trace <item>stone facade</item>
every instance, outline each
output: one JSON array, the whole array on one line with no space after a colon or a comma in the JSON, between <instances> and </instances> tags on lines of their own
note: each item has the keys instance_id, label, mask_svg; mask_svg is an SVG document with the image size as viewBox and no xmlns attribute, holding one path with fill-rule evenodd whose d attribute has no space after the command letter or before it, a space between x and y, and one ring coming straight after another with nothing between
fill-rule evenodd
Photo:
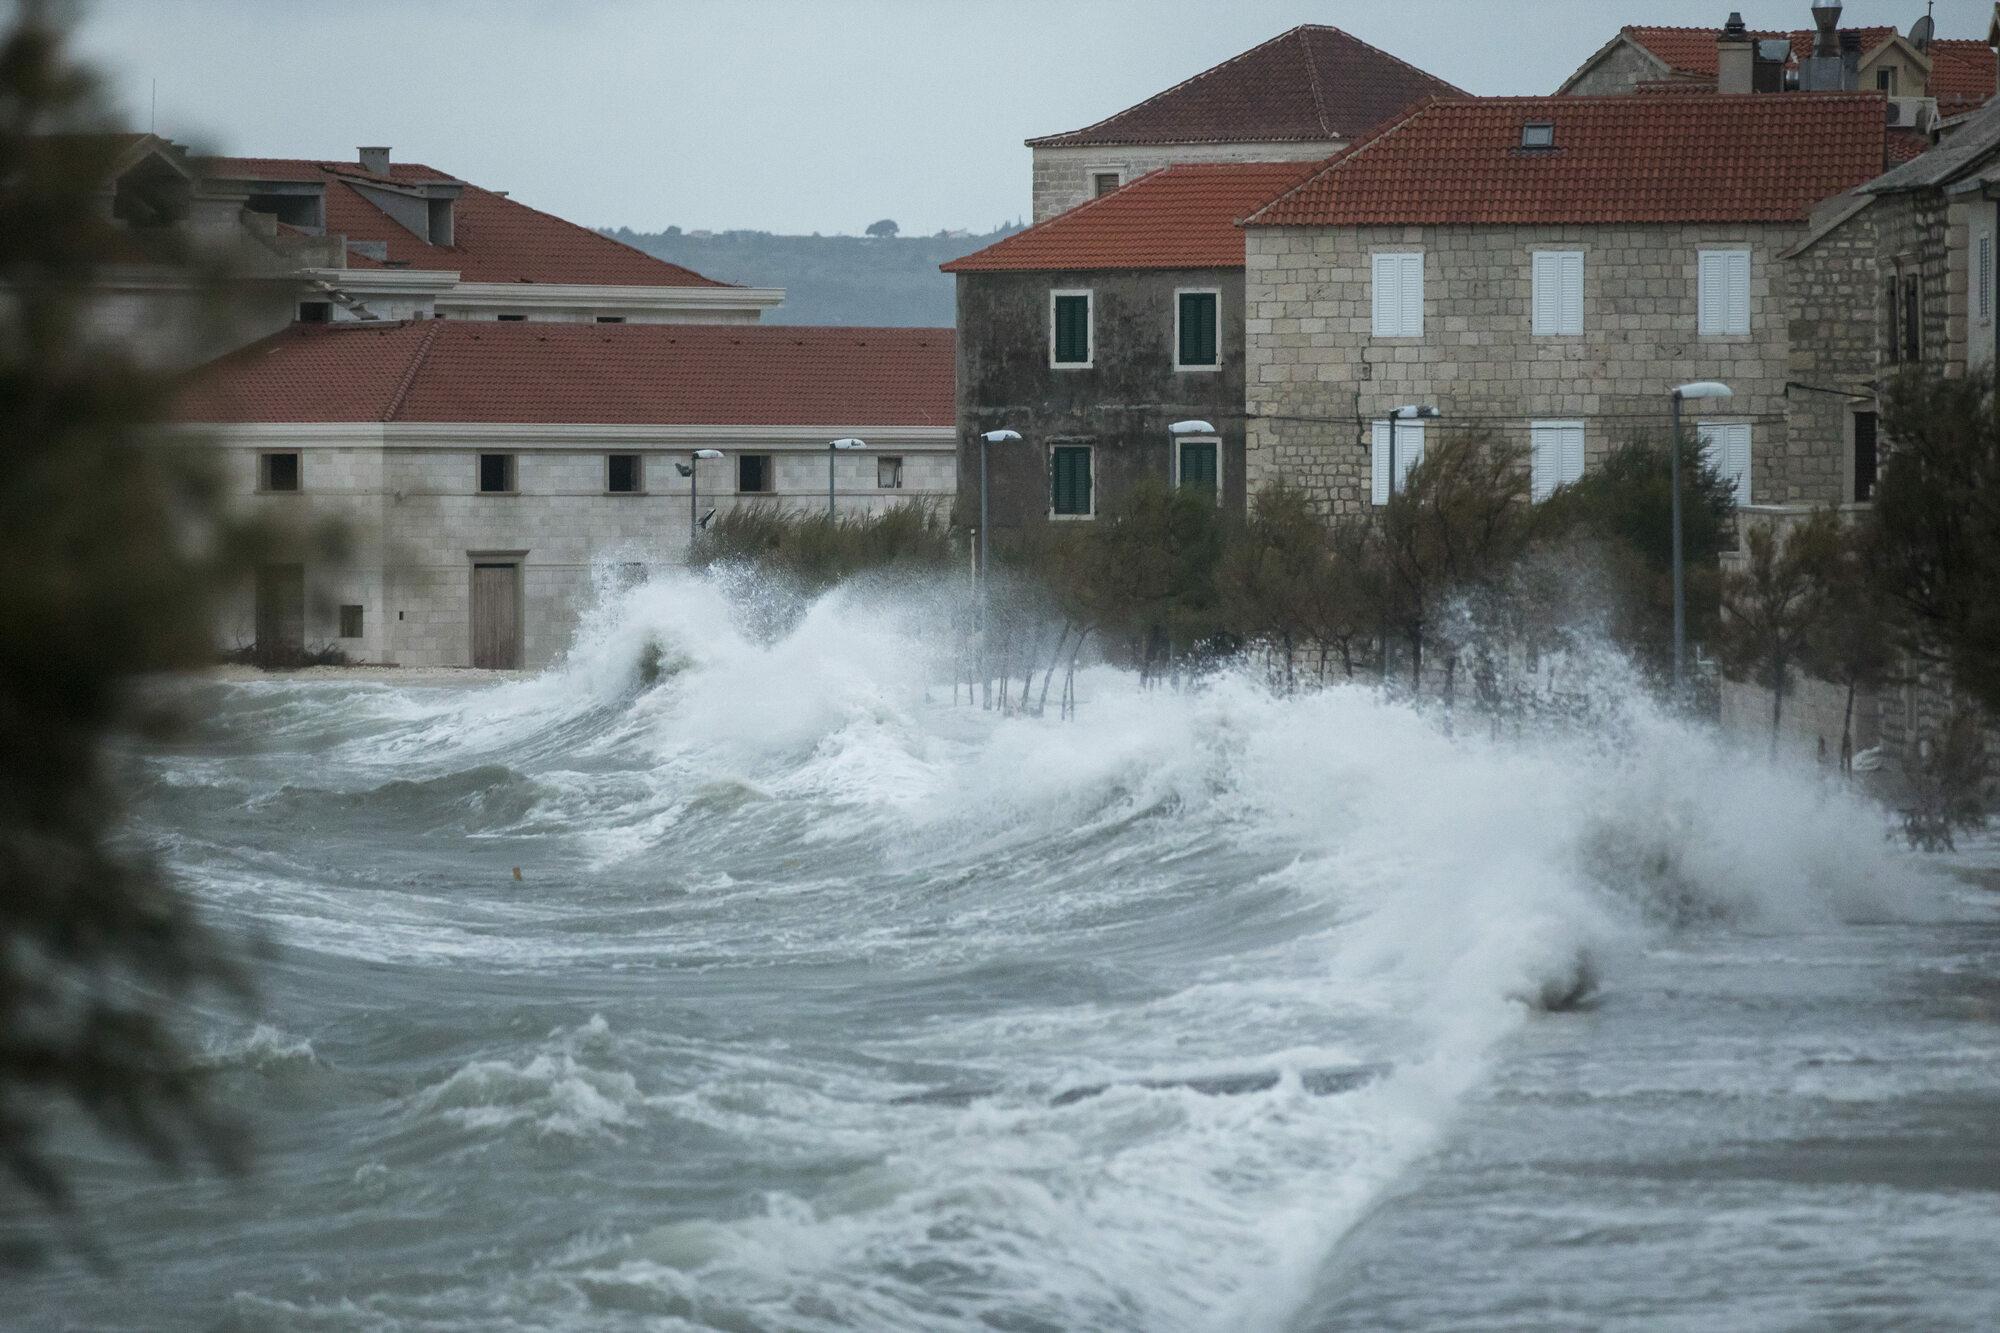
<instances>
[{"instance_id":1,"label":"stone facade","mask_svg":"<svg viewBox=\"0 0 2000 1333\"><path fill-rule=\"evenodd\" d=\"M521 568L522 666L536 669L559 657L595 592L593 574L646 572L684 564L690 533L690 485L674 467L698 447L720 447L726 457L697 464L701 510L757 503L818 511L827 504L828 431L798 428L701 428L360 425L234 426L205 433L219 450L240 503L308 527L329 519L342 524L348 550L343 560L307 564L306 646L333 644L360 661L418 666L469 665L471 568L476 558L516 560ZM956 486L952 428L940 426L861 429L871 448L833 454L837 505L841 513L877 512L904 500L950 505ZM259 490L259 454L271 451L300 452L300 490L276 494ZM478 455L507 452L515 457L515 492L483 495L478 488ZM247 588L226 611L221 630L225 648L255 641L255 602ZM736 491L738 454L767 454L772 460L772 490L754 496ZM642 492L609 494L606 457L612 452L641 455ZM362 636L340 637L340 607L362 607ZM901 487L882 487L881 463L901 459Z\"/></svg>"},{"instance_id":2,"label":"stone facade","mask_svg":"<svg viewBox=\"0 0 2000 1333\"><path fill-rule=\"evenodd\" d=\"M1324 158L1345 147L1344 139L1313 141L1042 147L1033 148L1032 217L1038 223L1094 197L1093 176L1101 172L1118 171L1124 184L1165 166L1198 162L1303 162Z\"/></svg>"},{"instance_id":3,"label":"stone facade","mask_svg":"<svg viewBox=\"0 0 2000 1333\"><path fill-rule=\"evenodd\" d=\"M1867 209L1790 253L1785 260L1790 294L1788 378L1791 382L1786 432L1768 442L1763 500L1770 504L1814 506L1849 504L1858 500L1854 446L1856 413L1877 411L1877 385L1885 335L1885 303L1873 209Z\"/></svg>"},{"instance_id":4,"label":"stone facade","mask_svg":"<svg viewBox=\"0 0 2000 1333\"><path fill-rule=\"evenodd\" d=\"M1531 421L1584 421L1587 466L1629 435L1666 430L1671 387L1690 380L1721 379L1736 395L1703 418L1752 424L1752 497L1774 485L1770 459L1783 456L1787 366L1787 272L1777 256L1804 233L1800 226L1740 225L1608 226L1455 226L1334 228L1254 227L1247 229L1248 475L1251 491L1282 479L1305 487L1328 516L1358 512L1370 501L1369 423L1399 404L1436 406L1444 419L1526 444ZM1696 291L1699 250L1737 249L1751 252L1749 334L1699 336ZM1532 254L1539 249L1584 252L1584 333L1580 336L1535 336L1531 326ZM1424 330L1422 338L1376 338L1372 331L1372 254L1416 251L1424 254Z\"/></svg>"},{"instance_id":5,"label":"stone facade","mask_svg":"<svg viewBox=\"0 0 2000 1333\"><path fill-rule=\"evenodd\" d=\"M1017 430L1024 442L990 447L991 517L996 535L1050 520L1049 447L1060 443L1093 446L1095 507L1099 513L1144 475L1170 481L1174 454L1169 424L1199 418L1217 427L1222 505L1239 514L1244 506L1244 366L1243 273L1232 268L1063 272L970 272L958 274L957 401L961 522L977 524L980 433L1001 427ZM1205 288L1219 292L1219 369L1176 370L1176 291ZM1060 290L1093 293L1093 365L1087 369L1051 368L1051 293Z\"/></svg>"}]
</instances>

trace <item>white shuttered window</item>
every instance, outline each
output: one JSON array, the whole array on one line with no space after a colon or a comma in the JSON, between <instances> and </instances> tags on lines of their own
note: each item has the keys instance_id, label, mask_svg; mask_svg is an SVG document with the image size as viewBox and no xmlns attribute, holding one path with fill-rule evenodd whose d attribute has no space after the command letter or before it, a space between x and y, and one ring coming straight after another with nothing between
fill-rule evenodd
<instances>
[{"instance_id":1,"label":"white shuttered window","mask_svg":"<svg viewBox=\"0 0 2000 1333\"><path fill-rule=\"evenodd\" d=\"M1580 421L1531 422L1531 479L1533 500L1539 501L1547 498L1559 486L1579 480L1584 470L1584 423Z\"/></svg>"},{"instance_id":2,"label":"white shuttered window","mask_svg":"<svg viewBox=\"0 0 2000 1333\"><path fill-rule=\"evenodd\" d=\"M1702 336L1750 333L1750 252L1746 250L1702 250L1698 256L1698 331Z\"/></svg>"},{"instance_id":3,"label":"white shuttered window","mask_svg":"<svg viewBox=\"0 0 2000 1333\"><path fill-rule=\"evenodd\" d=\"M1583 312L1584 256L1582 252L1535 252L1532 256L1532 323L1534 336L1571 336L1583 333Z\"/></svg>"},{"instance_id":4,"label":"white shuttered window","mask_svg":"<svg viewBox=\"0 0 2000 1333\"><path fill-rule=\"evenodd\" d=\"M1702 422L1697 425L1705 458L1720 475L1734 483L1736 504L1741 505L1751 504L1751 425L1747 423L1728 423Z\"/></svg>"},{"instance_id":5,"label":"white shuttered window","mask_svg":"<svg viewBox=\"0 0 2000 1333\"><path fill-rule=\"evenodd\" d=\"M1395 423L1395 491L1405 490L1409 473L1423 455L1425 421L1420 419L1400 420ZM1385 505L1390 498L1390 420L1380 419L1373 422L1371 452L1372 504Z\"/></svg>"},{"instance_id":6,"label":"white shuttered window","mask_svg":"<svg viewBox=\"0 0 2000 1333\"><path fill-rule=\"evenodd\" d=\"M1373 256L1373 334L1377 337L1421 337L1423 333L1423 255L1419 253L1378 253Z\"/></svg>"}]
</instances>

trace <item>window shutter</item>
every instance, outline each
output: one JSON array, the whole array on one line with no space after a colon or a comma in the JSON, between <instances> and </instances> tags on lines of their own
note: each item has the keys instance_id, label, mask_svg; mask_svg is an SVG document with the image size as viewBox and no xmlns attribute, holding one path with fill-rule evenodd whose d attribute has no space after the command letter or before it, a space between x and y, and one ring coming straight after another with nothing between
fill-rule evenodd
<instances>
[{"instance_id":1,"label":"window shutter","mask_svg":"<svg viewBox=\"0 0 2000 1333\"><path fill-rule=\"evenodd\" d=\"M1750 505L1751 427L1747 422L1746 423L1705 424L1698 427L1704 457L1718 474L1734 483L1735 501L1738 505Z\"/></svg>"},{"instance_id":2,"label":"window shutter","mask_svg":"<svg viewBox=\"0 0 2000 1333\"><path fill-rule=\"evenodd\" d=\"M1388 448L1388 421L1375 421L1372 425L1371 458L1371 503L1378 506L1386 504L1389 497Z\"/></svg>"},{"instance_id":3,"label":"window shutter","mask_svg":"<svg viewBox=\"0 0 2000 1333\"><path fill-rule=\"evenodd\" d=\"M1561 284L1560 303L1561 331L1566 334L1579 335L1583 332L1584 310L1584 256L1580 251L1561 255Z\"/></svg>"},{"instance_id":4,"label":"window shutter","mask_svg":"<svg viewBox=\"0 0 2000 1333\"><path fill-rule=\"evenodd\" d=\"M1182 366L1213 366L1218 364L1217 297L1211 292L1185 292L1178 295L1178 313L1179 335L1178 360Z\"/></svg>"},{"instance_id":5,"label":"window shutter","mask_svg":"<svg viewBox=\"0 0 2000 1333\"><path fill-rule=\"evenodd\" d=\"M1537 424L1531 427L1531 495L1536 502L1545 499L1556 489L1559 447L1555 428Z\"/></svg>"},{"instance_id":6,"label":"window shutter","mask_svg":"<svg viewBox=\"0 0 2000 1333\"><path fill-rule=\"evenodd\" d=\"M1375 337L1397 336L1397 326L1400 316L1401 303L1397 292L1401 271L1398 256L1378 254L1373 257L1372 297L1373 301L1372 332Z\"/></svg>"},{"instance_id":7,"label":"window shutter","mask_svg":"<svg viewBox=\"0 0 2000 1333\"><path fill-rule=\"evenodd\" d=\"M1721 333L1722 284L1720 280L1721 256L1711 252L1701 252L1698 261L1698 333L1703 336Z\"/></svg>"},{"instance_id":8,"label":"window shutter","mask_svg":"<svg viewBox=\"0 0 2000 1333\"><path fill-rule=\"evenodd\" d=\"M1568 428L1564 437L1560 479L1563 484L1575 482L1582 477L1585 465L1585 427L1580 422Z\"/></svg>"},{"instance_id":9,"label":"window shutter","mask_svg":"<svg viewBox=\"0 0 2000 1333\"><path fill-rule=\"evenodd\" d=\"M1560 255L1548 252L1535 252L1533 256L1532 289L1532 331L1535 336L1547 336L1559 332L1561 318L1560 283Z\"/></svg>"},{"instance_id":10,"label":"window shutter","mask_svg":"<svg viewBox=\"0 0 2000 1333\"><path fill-rule=\"evenodd\" d=\"M1727 332L1733 334L1747 334L1750 330L1750 255L1746 252L1735 252L1728 255L1727 276Z\"/></svg>"},{"instance_id":11,"label":"window shutter","mask_svg":"<svg viewBox=\"0 0 2000 1333\"><path fill-rule=\"evenodd\" d=\"M1423 332L1423 258L1421 254L1402 256L1402 270L1399 292L1402 306L1400 336L1409 337L1421 337Z\"/></svg>"},{"instance_id":12,"label":"window shutter","mask_svg":"<svg viewBox=\"0 0 2000 1333\"><path fill-rule=\"evenodd\" d=\"M1990 233L1981 233L1978 242L1977 280L1978 284L1978 314L1981 322L1990 321L1992 314L1993 284L1993 239Z\"/></svg>"}]
</instances>

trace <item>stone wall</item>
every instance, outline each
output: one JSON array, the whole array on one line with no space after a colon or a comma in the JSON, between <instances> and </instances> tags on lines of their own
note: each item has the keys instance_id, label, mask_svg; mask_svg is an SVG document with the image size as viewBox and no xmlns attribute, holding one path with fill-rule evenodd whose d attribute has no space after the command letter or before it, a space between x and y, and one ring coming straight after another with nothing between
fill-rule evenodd
<instances>
[{"instance_id":1,"label":"stone wall","mask_svg":"<svg viewBox=\"0 0 2000 1333\"><path fill-rule=\"evenodd\" d=\"M1668 76L1661 63L1628 41L1620 40L1575 75L1563 91L1573 95L1615 95L1632 93L1639 83L1658 80Z\"/></svg>"},{"instance_id":2,"label":"stone wall","mask_svg":"<svg viewBox=\"0 0 2000 1333\"><path fill-rule=\"evenodd\" d=\"M977 523L980 433L1007 427L1023 435L1023 443L991 447L992 520L996 533L1041 524L1049 518L1048 448L1054 443L1090 444L1095 450L1095 502L1099 513L1143 476L1171 476L1171 422L1198 418L1218 427L1223 505L1236 513L1244 506L1243 402L1244 398L1243 275L1237 270L1198 269L1022 273L965 273L958 276L957 400L960 437L959 469L962 522ZM1219 370L1175 370L1175 292L1182 288L1219 289ZM1093 294L1093 365L1086 370L1050 367L1051 292L1089 289Z\"/></svg>"},{"instance_id":3,"label":"stone wall","mask_svg":"<svg viewBox=\"0 0 2000 1333\"><path fill-rule=\"evenodd\" d=\"M1766 486L1758 495L1765 504L1834 505L1854 502L1853 414L1858 410L1873 410L1884 341L1885 282L1878 264L1877 208L1870 206L1785 260L1790 298L1788 375L1791 382L1786 433L1767 445Z\"/></svg>"},{"instance_id":4,"label":"stone wall","mask_svg":"<svg viewBox=\"0 0 2000 1333\"><path fill-rule=\"evenodd\" d=\"M1148 172L1177 163L1228 161L1264 162L1315 161L1329 156L1346 145L1344 140L1209 144L1132 145L1033 148L1032 189L1033 221L1040 221L1071 208L1093 196L1091 178L1094 173L1117 170L1125 184Z\"/></svg>"},{"instance_id":5,"label":"stone wall","mask_svg":"<svg viewBox=\"0 0 2000 1333\"><path fill-rule=\"evenodd\" d=\"M1720 379L1734 387L1735 397L1700 416L1752 423L1752 497L1772 487L1771 459L1784 457L1788 320L1785 269L1776 256L1802 235L1801 226L1705 226L1247 228L1248 474L1251 491L1283 479L1307 488L1327 515L1357 512L1369 502L1369 421L1406 402L1435 405L1449 424L1484 428L1525 446L1533 420L1584 420L1588 463L1633 434L1665 434L1672 386L1691 380ZM1530 330L1531 253L1538 249L1582 250L1585 255L1585 332L1577 337L1535 337ZM1707 247L1751 250L1751 331L1748 335L1698 336L1696 292L1698 251ZM1424 252L1424 336L1380 340L1371 333L1372 253Z\"/></svg>"}]
</instances>

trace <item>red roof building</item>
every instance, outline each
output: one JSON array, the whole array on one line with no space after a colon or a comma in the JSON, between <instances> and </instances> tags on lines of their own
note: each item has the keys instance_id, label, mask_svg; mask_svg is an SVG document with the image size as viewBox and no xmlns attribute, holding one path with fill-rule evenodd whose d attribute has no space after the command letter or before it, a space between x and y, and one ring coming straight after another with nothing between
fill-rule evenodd
<instances>
[{"instance_id":1,"label":"red roof building","mask_svg":"<svg viewBox=\"0 0 2000 1333\"><path fill-rule=\"evenodd\" d=\"M1240 269L1244 262L1244 241L1238 222L1318 168L1318 162L1275 163L1205 163L1171 166L1148 174L1111 194L1089 201L972 254L940 266L947 272L1221 268Z\"/></svg>"}]
</instances>

